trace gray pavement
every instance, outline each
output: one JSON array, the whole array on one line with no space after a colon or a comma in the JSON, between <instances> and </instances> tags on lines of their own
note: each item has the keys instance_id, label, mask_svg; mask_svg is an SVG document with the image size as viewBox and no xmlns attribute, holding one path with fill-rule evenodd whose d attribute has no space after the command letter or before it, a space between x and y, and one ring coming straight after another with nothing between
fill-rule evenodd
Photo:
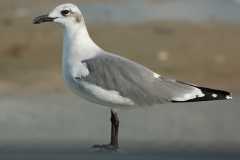
<instances>
[{"instance_id":1,"label":"gray pavement","mask_svg":"<svg viewBox=\"0 0 240 160\"><path fill-rule=\"evenodd\" d=\"M123 148L129 148L150 149L162 149L166 150L179 149L189 149L224 150L238 150L240 145L240 127L239 123L240 117L240 98L238 97L231 101L202 102L200 103L176 104L170 104L157 106L146 110L142 109L132 110L119 110L120 120L120 143ZM20 96L0 96L0 145L20 143L29 144L47 143L86 144L86 146L96 143L104 143L108 142L110 126L109 120L110 116L109 109L89 103L72 94L60 94L51 93L47 94L36 94Z\"/></svg>"}]
</instances>

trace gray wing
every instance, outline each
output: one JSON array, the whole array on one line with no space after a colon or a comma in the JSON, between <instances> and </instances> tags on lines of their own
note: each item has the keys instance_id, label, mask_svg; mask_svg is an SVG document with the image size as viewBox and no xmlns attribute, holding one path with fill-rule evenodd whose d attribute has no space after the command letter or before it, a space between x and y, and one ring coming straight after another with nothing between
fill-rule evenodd
<instances>
[{"instance_id":1,"label":"gray wing","mask_svg":"<svg viewBox=\"0 0 240 160\"><path fill-rule=\"evenodd\" d=\"M202 93L200 89L195 86L173 80L168 78L162 77L158 77L154 76L154 72L144 66L119 56L110 54L103 54L91 59L83 61L86 65L90 73L88 76L80 78L83 80L101 87L107 90L113 90L118 92L122 96L131 99L135 104L140 106L151 105L169 102L179 102L192 100L198 98L204 97L204 93Z\"/></svg>"}]
</instances>

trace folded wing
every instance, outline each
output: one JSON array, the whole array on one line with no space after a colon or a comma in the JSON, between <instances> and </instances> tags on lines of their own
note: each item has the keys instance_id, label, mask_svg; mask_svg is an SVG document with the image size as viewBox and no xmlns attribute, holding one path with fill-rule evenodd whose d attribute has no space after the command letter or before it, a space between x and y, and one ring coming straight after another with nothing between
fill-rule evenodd
<instances>
[{"instance_id":1,"label":"folded wing","mask_svg":"<svg viewBox=\"0 0 240 160\"><path fill-rule=\"evenodd\" d=\"M100 87L106 90L114 91L118 92L120 96L125 97L129 99L139 106L148 106L156 104L172 102L189 102L204 101L213 100L230 99L231 97L230 93L225 91L211 89L207 88L199 87L189 84L164 77L160 76L149 69L141 65L129 60L115 55L109 54L101 54L94 58L82 62L86 64L90 74L85 77L81 77L81 81L82 80Z\"/></svg>"}]
</instances>

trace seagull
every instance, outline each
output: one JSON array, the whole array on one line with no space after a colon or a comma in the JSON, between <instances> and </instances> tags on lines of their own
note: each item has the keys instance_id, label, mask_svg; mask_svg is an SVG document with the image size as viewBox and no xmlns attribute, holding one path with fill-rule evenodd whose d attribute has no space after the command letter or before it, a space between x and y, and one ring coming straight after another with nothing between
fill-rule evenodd
<instances>
[{"instance_id":1,"label":"seagull","mask_svg":"<svg viewBox=\"0 0 240 160\"><path fill-rule=\"evenodd\" d=\"M73 92L91 102L111 108L111 134L110 143L105 145L94 145L93 148L116 150L119 148L118 136L119 128L119 117L115 109L116 108L125 109L150 107L156 105L168 103L198 102L203 101L221 100L232 99L231 93L226 91L202 87L162 76L155 72L140 64L115 54L106 51L98 46L91 38L88 32L83 15L78 6L70 3L59 5L48 14L37 17L33 19L33 24L38 24L46 22L53 22L61 24L64 28L64 38L62 62L64 80L66 84Z\"/></svg>"}]
</instances>

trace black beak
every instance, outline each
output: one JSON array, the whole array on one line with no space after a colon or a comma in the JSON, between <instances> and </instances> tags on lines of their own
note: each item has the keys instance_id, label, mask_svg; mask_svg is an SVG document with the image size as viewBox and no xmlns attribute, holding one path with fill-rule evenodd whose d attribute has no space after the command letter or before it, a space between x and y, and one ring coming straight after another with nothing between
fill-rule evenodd
<instances>
[{"instance_id":1,"label":"black beak","mask_svg":"<svg viewBox=\"0 0 240 160\"><path fill-rule=\"evenodd\" d=\"M46 22L50 22L55 21L53 20L57 18L52 18L47 15L42 15L40 16L39 16L33 19L33 24L38 24Z\"/></svg>"}]
</instances>

